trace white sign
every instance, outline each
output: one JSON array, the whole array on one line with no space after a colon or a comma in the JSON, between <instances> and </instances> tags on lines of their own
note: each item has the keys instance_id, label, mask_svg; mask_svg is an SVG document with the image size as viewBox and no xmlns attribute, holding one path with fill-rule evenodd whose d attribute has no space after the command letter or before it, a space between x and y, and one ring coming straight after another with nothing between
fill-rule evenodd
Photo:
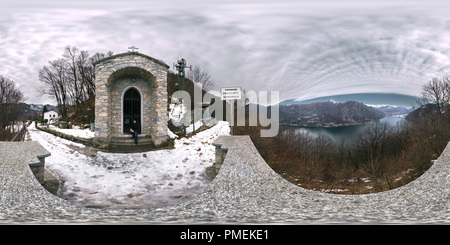
<instances>
[{"instance_id":1,"label":"white sign","mask_svg":"<svg viewBox=\"0 0 450 245\"><path fill-rule=\"evenodd\" d=\"M242 91L240 87L230 87L226 88L221 88L221 99L224 100L240 100L241 98Z\"/></svg>"}]
</instances>

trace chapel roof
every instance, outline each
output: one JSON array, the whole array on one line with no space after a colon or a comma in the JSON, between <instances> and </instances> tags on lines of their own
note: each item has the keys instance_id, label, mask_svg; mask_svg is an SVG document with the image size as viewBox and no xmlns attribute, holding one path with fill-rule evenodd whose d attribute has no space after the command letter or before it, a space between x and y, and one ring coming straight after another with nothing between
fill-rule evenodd
<instances>
[{"instance_id":1,"label":"chapel roof","mask_svg":"<svg viewBox=\"0 0 450 245\"><path fill-rule=\"evenodd\" d=\"M107 60L113 59L118 57L132 55L137 55L153 61L163 66L167 69L171 67L162 61L147 55L137 52L124 52L126 53L121 53L104 58L92 63L94 66L101 63L105 62Z\"/></svg>"}]
</instances>

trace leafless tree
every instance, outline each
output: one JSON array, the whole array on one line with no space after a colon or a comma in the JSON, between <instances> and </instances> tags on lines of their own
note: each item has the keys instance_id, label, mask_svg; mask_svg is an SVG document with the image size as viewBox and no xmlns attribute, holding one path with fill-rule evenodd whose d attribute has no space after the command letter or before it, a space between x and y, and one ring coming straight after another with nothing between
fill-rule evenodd
<instances>
[{"instance_id":1,"label":"leafless tree","mask_svg":"<svg viewBox=\"0 0 450 245\"><path fill-rule=\"evenodd\" d=\"M76 47L72 46L67 46L61 58L51 61L39 71L39 80L44 83L45 86L39 90L42 94L46 94L55 99L57 103L60 115L64 118L66 118L69 106L75 106L78 112L82 103L95 95L95 87L94 66L91 64L97 60L111 56L113 54L110 50L107 54L97 53L94 56L90 57L88 51L80 50Z\"/></svg>"},{"instance_id":2,"label":"leafless tree","mask_svg":"<svg viewBox=\"0 0 450 245\"><path fill-rule=\"evenodd\" d=\"M433 77L432 79L425 84L422 88L422 96L424 100L432 101L435 105L436 104L440 113L443 113L445 109L445 106L449 104L450 102L450 78L448 77L444 77L440 78L436 77Z\"/></svg>"},{"instance_id":3,"label":"leafless tree","mask_svg":"<svg viewBox=\"0 0 450 245\"><path fill-rule=\"evenodd\" d=\"M71 99L71 104L78 106L81 103L82 99L82 89L78 75L78 71L76 63L78 54L79 53L79 49L73 46L66 46L63 56L67 64L67 77L69 81L67 84L72 88L68 91L72 93L70 97Z\"/></svg>"},{"instance_id":4,"label":"leafless tree","mask_svg":"<svg viewBox=\"0 0 450 245\"><path fill-rule=\"evenodd\" d=\"M88 52L86 51L81 51L79 55L76 63L78 72L79 72L79 77L83 91L83 96L82 100L85 100L95 95L95 89L94 68L91 61L90 61Z\"/></svg>"},{"instance_id":5,"label":"leafless tree","mask_svg":"<svg viewBox=\"0 0 450 245\"><path fill-rule=\"evenodd\" d=\"M22 103L24 99L23 93L19 90L15 88L15 84L14 81L1 75L0 76L0 130L4 130L7 126L12 124L17 119L17 115L19 114L21 107L20 103Z\"/></svg>"},{"instance_id":6,"label":"leafless tree","mask_svg":"<svg viewBox=\"0 0 450 245\"><path fill-rule=\"evenodd\" d=\"M49 61L49 64L45 66L39 70L39 80L44 83L45 87L38 89L42 94L46 94L55 99L58 106L59 114L64 118L66 117L67 109L69 103L69 87L67 73L68 66L64 59L61 58L53 61Z\"/></svg>"},{"instance_id":7,"label":"leafless tree","mask_svg":"<svg viewBox=\"0 0 450 245\"><path fill-rule=\"evenodd\" d=\"M113 52L112 51L108 51L105 55L105 53L98 53L100 52L95 53L92 57L89 58L91 62L92 63L93 63L99 60L109 57L113 55Z\"/></svg>"},{"instance_id":8,"label":"leafless tree","mask_svg":"<svg viewBox=\"0 0 450 245\"><path fill-rule=\"evenodd\" d=\"M203 90L207 91L211 90L214 86L214 82L211 77L210 74L203 70L198 66L194 66L191 71L188 72L187 77L195 83L199 85Z\"/></svg>"}]
</instances>

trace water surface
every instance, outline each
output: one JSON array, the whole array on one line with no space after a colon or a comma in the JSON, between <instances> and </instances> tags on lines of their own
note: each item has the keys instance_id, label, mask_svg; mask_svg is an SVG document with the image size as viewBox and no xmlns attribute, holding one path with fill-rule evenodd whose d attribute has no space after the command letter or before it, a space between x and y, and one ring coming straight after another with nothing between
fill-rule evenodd
<instances>
[{"instance_id":1,"label":"water surface","mask_svg":"<svg viewBox=\"0 0 450 245\"><path fill-rule=\"evenodd\" d=\"M296 132L306 132L310 136L314 138L321 136L319 135L327 136L334 142L339 142L343 139L345 143L352 143L360 133L361 133L367 128L373 124L364 124L366 125L348 126L344 126L328 128L322 127L296 127ZM391 126L395 126L399 123L403 122L405 119L401 117L387 117L380 119L380 123L384 122Z\"/></svg>"}]
</instances>

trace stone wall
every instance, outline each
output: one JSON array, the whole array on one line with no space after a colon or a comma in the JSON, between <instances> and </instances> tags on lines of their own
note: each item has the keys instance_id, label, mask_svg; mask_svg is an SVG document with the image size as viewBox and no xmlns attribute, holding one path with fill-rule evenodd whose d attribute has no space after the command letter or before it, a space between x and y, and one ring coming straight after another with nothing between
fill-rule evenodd
<instances>
[{"instance_id":1,"label":"stone wall","mask_svg":"<svg viewBox=\"0 0 450 245\"><path fill-rule=\"evenodd\" d=\"M167 73L169 66L162 62L151 57L135 52L129 52L112 56L98 61L94 63L95 69L96 100L95 103L95 143L102 144L110 142L112 136L123 133L123 114L122 110L123 96L126 90L132 87L137 89L141 95L141 118L142 132L140 133L151 135L153 141L156 146L163 144L168 140L167 125L168 121L167 104Z\"/></svg>"},{"instance_id":2,"label":"stone wall","mask_svg":"<svg viewBox=\"0 0 450 245\"><path fill-rule=\"evenodd\" d=\"M222 143L214 143L211 145L215 146L215 161L212 166L206 168L205 174L211 179L214 179L218 173L225 159L228 149L224 147L222 147Z\"/></svg>"},{"instance_id":3,"label":"stone wall","mask_svg":"<svg viewBox=\"0 0 450 245\"><path fill-rule=\"evenodd\" d=\"M60 132L60 131L53 130L46 127L41 127L36 125L35 127L40 130L54 135L74 142L83 144L87 146L92 146L93 144L93 140L91 139L84 138L78 137Z\"/></svg>"}]
</instances>

